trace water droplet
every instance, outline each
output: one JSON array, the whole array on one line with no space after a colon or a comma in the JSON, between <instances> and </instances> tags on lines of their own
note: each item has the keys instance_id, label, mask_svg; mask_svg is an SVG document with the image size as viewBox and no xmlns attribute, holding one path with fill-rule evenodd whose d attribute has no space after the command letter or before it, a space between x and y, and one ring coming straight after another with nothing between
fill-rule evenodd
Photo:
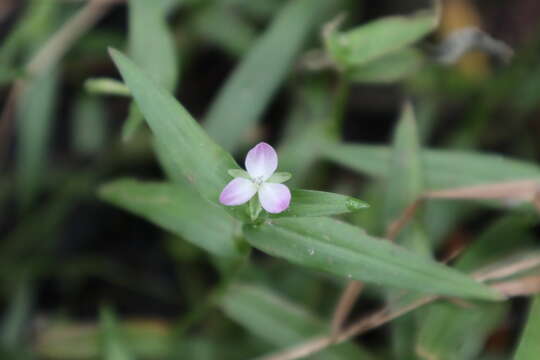
<instances>
[{"instance_id":1,"label":"water droplet","mask_svg":"<svg viewBox=\"0 0 540 360\"><path fill-rule=\"evenodd\" d=\"M369 206L368 204L362 201L355 198L349 197L351 198L347 199L345 204L348 210L353 211L357 211L361 209L368 208Z\"/></svg>"},{"instance_id":2,"label":"water droplet","mask_svg":"<svg viewBox=\"0 0 540 360\"><path fill-rule=\"evenodd\" d=\"M313 249L308 249L309 256L310 255L314 255L315 254L315 250Z\"/></svg>"}]
</instances>

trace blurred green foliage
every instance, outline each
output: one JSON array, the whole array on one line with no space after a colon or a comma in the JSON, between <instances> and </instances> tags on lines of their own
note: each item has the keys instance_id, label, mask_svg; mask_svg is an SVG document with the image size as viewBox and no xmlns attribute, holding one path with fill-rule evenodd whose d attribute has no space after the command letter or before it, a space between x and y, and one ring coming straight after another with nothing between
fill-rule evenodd
<instances>
[{"instance_id":1,"label":"blurred green foliage","mask_svg":"<svg viewBox=\"0 0 540 360\"><path fill-rule=\"evenodd\" d=\"M0 229L0 295L3 312L0 321L0 359L252 359L310 341L325 343L305 353L312 359L538 359L540 254L537 234L540 178L538 136L540 32L529 26L527 39L515 44L516 55L506 64L493 53L482 76L472 77L455 65L438 63L444 40L435 35L442 15L437 5L406 14L393 14L402 2L371 2L308 0L164 0L88 1L32 0L5 2L6 17L0 17L0 85L4 100L0 126ZM247 206L224 207L217 196L230 179L229 170L239 170L246 150L261 140L274 144L279 154L279 170L291 173L292 204L287 211L250 220ZM340 294L351 280L366 282L347 322L332 335L330 325ZM378 309L356 338L349 320ZM512 4L490 4L518 14L522 0ZM445 199L428 198L426 191L451 190ZM524 321L525 306L513 296L528 296L531 304ZM376 322L395 311L403 316L380 323ZM455 188L468 189L468 196L456 196ZM427 298L429 302L413 309L410 304ZM384 329L363 337L372 326Z\"/></svg>"}]
</instances>

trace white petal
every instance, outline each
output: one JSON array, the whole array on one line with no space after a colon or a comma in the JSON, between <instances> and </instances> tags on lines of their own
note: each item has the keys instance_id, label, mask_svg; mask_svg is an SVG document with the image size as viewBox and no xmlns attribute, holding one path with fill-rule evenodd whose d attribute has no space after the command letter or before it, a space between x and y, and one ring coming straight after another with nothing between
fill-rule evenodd
<instances>
[{"instance_id":1,"label":"white petal","mask_svg":"<svg viewBox=\"0 0 540 360\"><path fill-rule=\"evenodd\" d=\"M287 186L282 184L272 183L263 183L259 189L258 195L260 203L265 210L270 213L279 213L285 210L289 207L291 198L291 194Z\"/></svg>"},{"instance_id":2,"label":"white petal","mask_svg":"<svg viewBox=\"0 0 540 360\"><path fill-rule=\"evenodd\" d=\"M220 203L230 206L240 205L245 203L251 199L257 191L257 188L254 183L250 180L243 178L235 178L227 184L221 193L219 199Z\"/></svg>"},{"instance_id":3,"label":"white petal","mask_svg":"<svg viewBox=\"0 0 540 360\"><path fill-rule=\"evenodd\" d=\"M264 142L258 144L248 152L245 163L246 169L253 179L257 179L259 178L263 181L267 180L275 171L278 165L278 158L276 153L272 146Z\"/></svg>"}]
</instances>

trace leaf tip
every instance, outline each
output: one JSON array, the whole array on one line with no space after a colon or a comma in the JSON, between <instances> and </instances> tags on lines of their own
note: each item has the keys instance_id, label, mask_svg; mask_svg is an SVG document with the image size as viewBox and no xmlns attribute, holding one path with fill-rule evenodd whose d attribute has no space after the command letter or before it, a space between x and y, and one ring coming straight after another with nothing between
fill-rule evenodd
<instances>
[{"instance_id":1,"label":"leaf tip","mask_svg":"<svg viewBox=\"0 0 540 360\"><path fill-rule=\"evenodd\" d=\"M109 47L111 46L107 47L107 50L109 54L113 59L119 55L120 53L121 55L120 51L119 51L113 47Z\"/></svg>"},{"instance_id":2,"label":"leaf tip","mask_svg":"<svg viewBox=\"0 0 540 360\"><path fill-rule=\"evenodd\" d=\"M349 197L346 201L346 207L352 212L354 212L363 209L369 208L370 206L368 203L352 197Z\"/></svg>"}]
</instances>

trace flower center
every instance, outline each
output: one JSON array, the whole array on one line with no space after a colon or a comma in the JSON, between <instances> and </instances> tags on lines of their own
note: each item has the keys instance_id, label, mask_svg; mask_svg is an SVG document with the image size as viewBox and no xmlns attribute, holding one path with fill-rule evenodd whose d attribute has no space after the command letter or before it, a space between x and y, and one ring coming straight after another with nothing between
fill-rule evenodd
<instances>
[{"instance_id":1,"label":"flower center","mask_svg":"<svg viewBox=\"0 0 540 360\"><path fill-rule=\"evenodd\" d=\"M263 182L263 177L262 176L260 177L253 178L253 180L254 184L258 187L256 188L260 187L260 186L264 181Z\"/></svg>"}]
</instances>

